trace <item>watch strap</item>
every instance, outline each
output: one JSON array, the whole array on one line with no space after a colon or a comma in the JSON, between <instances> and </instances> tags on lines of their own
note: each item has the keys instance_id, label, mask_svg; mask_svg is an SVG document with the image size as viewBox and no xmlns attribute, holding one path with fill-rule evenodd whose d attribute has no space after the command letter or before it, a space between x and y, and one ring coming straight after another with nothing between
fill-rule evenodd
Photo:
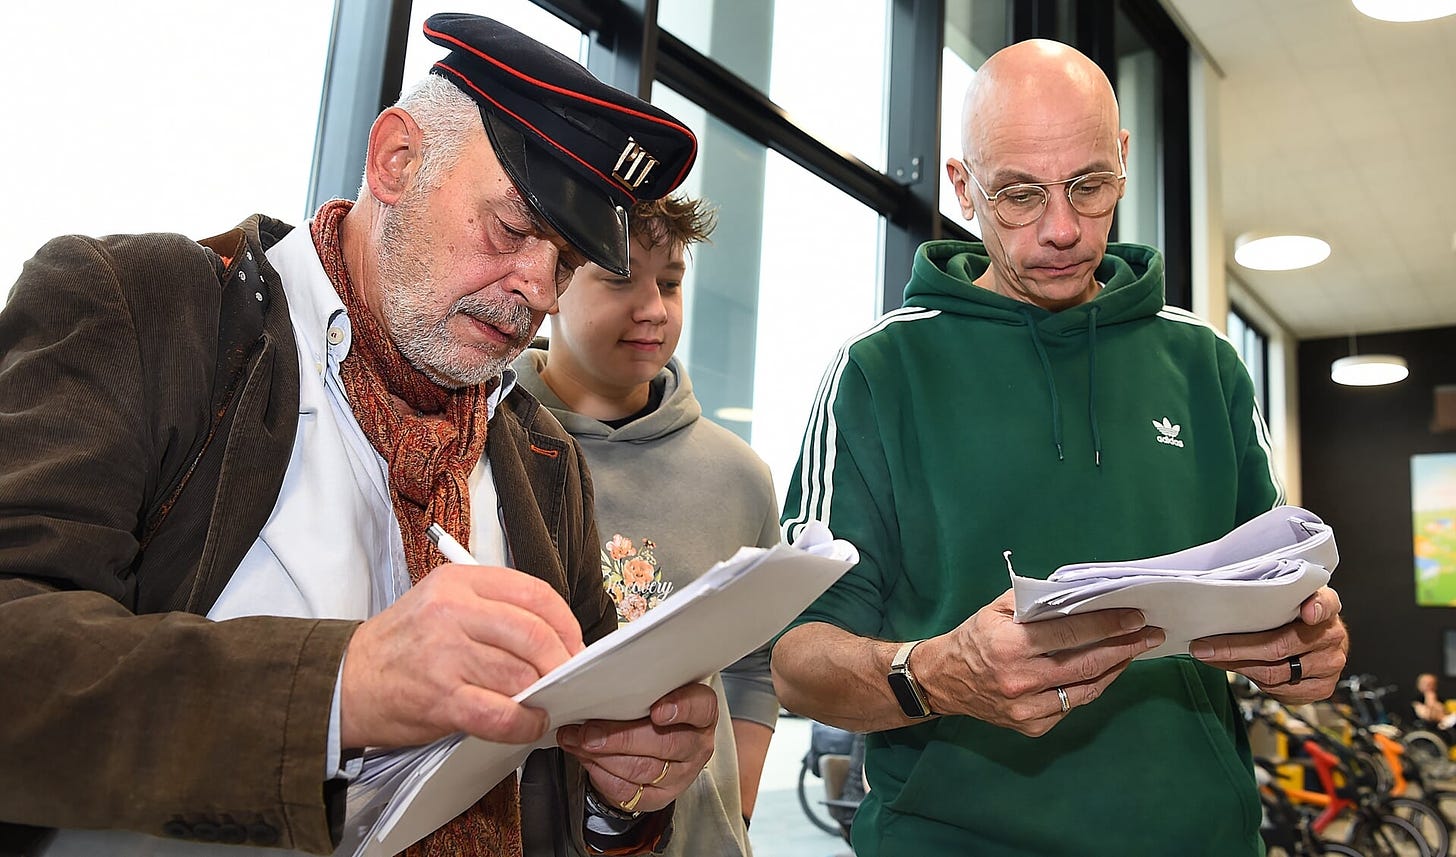
<instances>
[{"instance_id":1,"label":"watch strap","mask_svg":"<svg viewBox=\"0 0 1456 857\"><path fill-rule=\"evenodd\" d=\"M909 672L908 660L913 649L920 644L924 640L916 640L903 643L892 660L891 665L891 670L901 670ZM913 672L911 676L913 679Z\"/></svg>"},{"instance_id":2,"label":"watch strap","mask_svg":"<svg viewBox=\"0 0 1456 857\"><path fill-rule=\"evenodd\" d=\"M892 658L887 680L903 712L909 717L918 719L932 715L927 696L909 667L909 659L913 650L924 640L915 640L903 643Z\"/></svg>"}]
</instances>

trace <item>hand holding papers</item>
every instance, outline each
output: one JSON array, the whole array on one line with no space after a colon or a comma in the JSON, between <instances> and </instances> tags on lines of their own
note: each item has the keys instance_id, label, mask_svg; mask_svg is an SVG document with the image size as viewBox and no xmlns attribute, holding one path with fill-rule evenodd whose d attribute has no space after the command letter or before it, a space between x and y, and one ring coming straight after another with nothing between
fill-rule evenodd
<instances>
[{"instance_id":1,"label":"hand holding papers","mask_svg":"<svg viewBox=\"0 0 1456 857\"><path fill-rule=\"evenodd\" d=\"M822 523L809 526L794 547L781 545L769 550L743 547L733 558L717 565L638 620L591 645L515 697L518 702L547 712L552 725L538 745L502 745L457 735L410 753L410 759L381 766L352 792L344 843L335 854L367 857L393 855L447 822L504 777L512 775L532 750L552 746L556 727L592 719L632 720L646 716L653 702L673 689L701 679L743 657L771 638L859 559L856 550L846 542L834 540Z\"/></svg>"},{"instance_id":2,"label":"hand holding papers","mask_svg":"<svg viewBox=\"0 0 1456 857\"><path fill-rule=\"evenodd\" d=\"M1303 600L1327 583L1339 559L1332 530L1313 514L1298 507L1282 506L1260 515L1218 540L1172 554L1135 561L1065 565L1043 580L1011 574L1017 622L1028 622L1102 609L1131 607L1143 610L1148 625L1165 629L1166 643L1138 657L1148 658L1187 653L1190 640L1213 635L1267 630L1293 621Z\"/></svg>"}]
</instances>

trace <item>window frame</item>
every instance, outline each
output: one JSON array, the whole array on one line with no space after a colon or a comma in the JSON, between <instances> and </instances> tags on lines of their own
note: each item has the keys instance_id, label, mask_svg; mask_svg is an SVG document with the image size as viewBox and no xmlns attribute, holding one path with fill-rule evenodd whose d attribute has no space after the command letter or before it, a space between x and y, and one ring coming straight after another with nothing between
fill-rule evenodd
<instances>
[{"instance_id":1,"label":"window frame","mask_svg":"<svg viewBox=\"0 0 1456 857\"><path fill-rule=\"evenodd\" d=\"M883 172L831 147L798 125L763 93L657 25L657 0L533 0L589 36L588 68L604 81L647 98L654 81L661 81L737 130L829 182L885 218L882 260L882 310L901 306L901 290L919 244L944 238L976 240L963 225L939 213L939 126L956 118L938 115L945 0L890 0L887 169ZM1187 41L1156 0L1085 0L1072 6L1068 22L1059 0L1007 0L1007 43L1035 37L1059 38L1065 32L1116 81L1113 14L1120 9L1157 49L1163 81L1163 126L1159 136L1164 237L1168 303L1190 309L1192 304L1192 230ZM378 112L394 101L401 85L412 0L337 0L311 184L310 207L335 196L352 197L357 190L369 128Z\"/></svg>"}]
</instances>

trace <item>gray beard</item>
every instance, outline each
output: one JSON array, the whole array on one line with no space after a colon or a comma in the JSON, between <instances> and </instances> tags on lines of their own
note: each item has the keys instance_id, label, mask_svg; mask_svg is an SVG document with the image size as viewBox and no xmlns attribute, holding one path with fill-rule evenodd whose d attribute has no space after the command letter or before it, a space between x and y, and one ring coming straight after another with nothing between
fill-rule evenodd
<instances>
[{"instance_id":1,"label":"gray beard","mask_svg":"<svg viewBox=\"0 0 1456 857\"><path fill-rule=\"evenodd\" d=\"M513 300L493 301L471 294L458 299L444 316L437 318L429 300L435 289L420 248L430 241L413 226L421 221L426 195L412 192L396 205L386 209L381 219L377 272L386 331L407 361L437 384L452 389L483 384L501 375L510 362L525 349L536 329L530 308ZM495 326L517 330L516 338L499 354L493 354L484 347L464 344L448 332L447 324L456 314L465 314Z\"/></svg>"}]
</instances>

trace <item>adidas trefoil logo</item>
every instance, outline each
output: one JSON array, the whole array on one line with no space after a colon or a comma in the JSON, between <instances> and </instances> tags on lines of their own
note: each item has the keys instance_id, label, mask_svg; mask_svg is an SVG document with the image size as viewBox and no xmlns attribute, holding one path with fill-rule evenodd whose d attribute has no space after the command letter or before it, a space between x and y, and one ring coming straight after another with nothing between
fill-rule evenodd
<instances>
[{"instance_id":1,"label":"adidas trefoil logo","mask_svg":"<svg viewBox=\"0 0 1456 857\"><path fill-rule=\"evenodd\" d=\"M1170 423L1169 419L1165 416L1161 421L1151 421L1159 434L1156 438L1157 442L1181 448L1185 446L1184 441L1177 439L1181 429L1180 425Z\"/></svg>"}]
</instances>

